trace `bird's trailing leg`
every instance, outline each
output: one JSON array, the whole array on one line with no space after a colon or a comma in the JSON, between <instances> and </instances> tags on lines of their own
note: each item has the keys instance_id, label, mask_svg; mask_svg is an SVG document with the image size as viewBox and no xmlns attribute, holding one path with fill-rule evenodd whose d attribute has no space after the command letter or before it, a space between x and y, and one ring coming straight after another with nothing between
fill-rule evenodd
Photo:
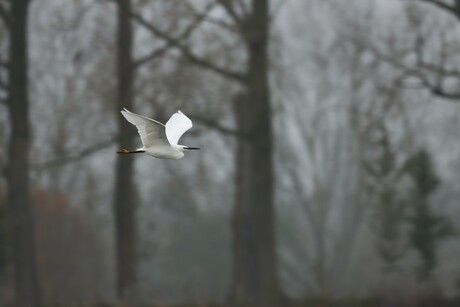
<instances>
[{"instance_id":1,"label":"bird's trailing leg","mask_svg":"<svg viewBox=\"0 0 460 307\"><path fill-rule=\"evenodd\" d=\"M146 151L144 150L137 150L129 151L125 149L120 149L122 150L118 150L117 153L120 154L124 154L139 153L143 153Z\"/></svg>"}]
</instances>

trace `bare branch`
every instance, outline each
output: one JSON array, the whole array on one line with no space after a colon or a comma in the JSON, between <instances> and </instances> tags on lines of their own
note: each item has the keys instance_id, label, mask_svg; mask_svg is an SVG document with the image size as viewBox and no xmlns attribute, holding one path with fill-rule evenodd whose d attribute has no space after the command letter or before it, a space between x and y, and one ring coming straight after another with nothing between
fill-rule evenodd
<instances>
[{"instance_id":1,"label":"bare branch","mask_svg":"<svg viewBox=\"0 0 460 307\"><path fill-rule=\"evenodd\" d=\"M456 102L460 102L460 93L454 93L445 91L443 88L434 86L432 86L428 88L432 94L445 99L452 100Z\"/></svg>"},{"instance_id":2,"label":"bare branch","mask_svg":"<svg viewBox=\"0 0 460 307\"><path fill-rule=\"evenodd\" d=\"M0 18L7 27L9 30L11 27L11 18L3 3L0 2Z\"/></svg>"},{"instance_id":3,"label":"bare branch","mask_svg":"<svg viewBox=\"0 0 460 307\"><path fill-rule=\"evenodd\" d=\"M162 56L172 47L170 44L168 44L158 49L154 50L150 53L138 59L133 62L134 69L136 69L143 65L144 64Z\"/></svg>"},{"instance_id":4,"label":"bare branch","mask_svg":"<svg viewBox=\"0 0 460 307\"><path fill-rule=\"evenodd\" d=\"M194 121L199 124L207 127L223 134L244 138L248 136L243 133L243 132L230 128L222 126L221 124L216 121L213 120L199 115L189 115L191 114L187 115Z\"/></svg>"},{"instance_id":5,"label":"bare branch","mask_svg":"<svg viewBox=\"0 0 460 307\"><path fill-rule=\"evenodd\" d=\"M414 69L406 69L403 73L400 84L406 88L419 89L426 89L432 94L441 98L452 100L456 102L460 102L460 93L456 92L450 92L444 89L442 79L446 77L455 77L460 79L460 73L456 71L452 70L447 70L442 67L432 64L424 63L422 67L429 68L434 72L438 74L437 82L433 84L421 71ZM416 77L420 82L420 86L416 87L409 87L403 82L406 77Z\"/></svg>"},{"instance_id":6,"label":"bare branch","mask_svg":"<svg viewBox=\"0 0 460 307\"><path fill-rule=\"evenodd\" d=\"M404 71L406 73L410 72L414 74L413 69L407 66L403 63L397 60L393 57L382 53L375 47L371 44L370 43L366 44L360 44L366 49L372 53L377 59L394 67Z\"/></svg>"},{"instance_id":7,"label":"bare branch","mask_svg":"<svg viewBox=\"0 0 460 307\"><path fill-rule=\"evenodd\" d=\"M205 21L209 23L217 26L232 33L238 34L239 36L240 32L237 29L236 25L229 24L227 23L223 20L209 16L209 14L200 12L187 2L188 6L189 9L196 18L201 18Z\"/></svg>"},{"instance_id":8,"label":"bare branch","mask_svg":"<svg viewBox=\"0 0 460 307\"><path fill-rule=\"evenodd\" d=\"M37 163L32 165L33 170L43 170L51 168L60 167L68 164L77 162L82 160L87 157L107 148L111 146L115 143L116 139L115 137L109 139L96 144L90 146L77 152L70 154L66 156L51 160Z\"/></svg>"},{"instance_id":9,"label":"bare branch","mask_svg":"<svg viewBox=\"0 0 460 307\"><path fill-rule=\"evenodd\" d=\"M441 1L435 0L419 0L419 1L431 4L436 6L441 9L446 11L452 14L456 17L460 19L460 12L453 6L451 6Z\"/></svg>"},{"instance_id":10,"label":"bare branch","mask_svg":"<svg viewBox=\"0 0 460 307\"><path fill-rule=\"evenodd\" d=\"M246 75L242 73L229 70L216 64L211 62L210 60L204 59L192 52L189 47L184 44L179 40L170 36L170 35L148 22L139 14L133 13L132 15L133 19L137 21L141 25L148 30L154 35L166 41L168 45L170 45L180 50L183 56L191 62L196 65L200 67L214 72L222 76L235 81L242 83L246 83Z\"/></svg>"},{"instance_id":11,"label":"bare branch","mask_svg":"<svg viewBox=\"0 0 460 307\"><path fill-rule=\"evenodd\" d=\"M460 70L446 69L444 66L443 68L440 64L439 66L431 63L421 62L420 65L421 68L429 70L435 72L441 76L446 77L455 77L460 78Z\"/></svg>"},{"instance_id":12,"label":"bare branch","mask_svg":"<svg viewBox=\"0 0 460 307\"><path fill-rule=\"evenodd\" d=\"M217 0L227 13L239 27L243 27L244 24L243 17L239 16L236 12L232 2L231 0Z\"/></svg>"},{"instance_id":13,"label":"bare branch","mask_svg":"<svg viewBox=\"0 0 460 307\"><path fill-rule=\"evenodd\" d=\"M183 41L187 39L194 31L194 30L198 28L204 20L210 10L214 7L214 3L212 3L206 7L205 12L200 14L196 16L196 18L185 30L177 39L177 41ZM134 67L135 69L144 64L150 61L163 55L170 49L176 47L169 41L164 47L154 50L149 54L139 59L134 62Z\"/></svg>"},{"instance_id":14,"label":"bare branch","mask_svg":"<svg viewBox=\"0 0 460 307\"><path fill-rule=\"evenodd\" d=\"M231 24L229 24L224 21L220 19L211 17L209 16L205 16L205 21L209 23L217 26L223 29L235 34L240 35L240 33L236 28L236 27Z\"/></svg>"},{"instance_id":15,"label":"bare branch","mask_svg":"<svg viewBox=\"0 0 460 307\"><path fill-rule=\"evenodd\" d=\"M150 23L146 21L144 17L138 13L131 13L132 18L136 21L155 36L160 38L164 40L168 45L177 49L181 51L182 55L192 63L200 67L214 72L228 79L242 83L246 83L246 77L245 73L229 70L214 63L197 55L186 45L182 43L180 39L171 36L157 27ZM107 1L116 3L116 0L105 0ZM156 55L150 54L149 57L156 57ZM224 2L228 2L228 0L221 0Z\"/></svg>"},{"instance_id":16,"label":"bare branch","mask_svg":"<svg viewBox=\"0 0 460 307\"><path fill-rule=\"evenodd\" d=\"M439 82L439 78L452 77L456 77L460 79L460 71L452 70L448 70L443 67L433 64L426 63L421 61L419 63L420 67L410 67L390 56L381 53L376 48L369 44L366 48L371 51L374 56L379 60L392 66L402 71L401 81L403 81L409 77L414 77L420 81L421 88L427 89L431 93L434 95L442 98L460 102L460 93L449 92L442 87L442 80ZM432 72L438 74L438 78L436 84L432 83L422 70L424 69L428 69ZM404 82L399 83L404 86Z\"/></svg>"},{"instance_id":17,"label":"bare branch","mask_svg":"<svg viewBox=\"0 0 460 307\"><path fill-rule=\"evenodd\" d=\"M401 80L404 81L398 85L406 89L423 89L427 90L432 94L441 98L447 99L456 102L460 102L460 93L449 92L444 89L440 83L436 84L429 82L427 78L420 74L416 76L420 82L419 84L408 84L404 82L406 78L415 76L411 71L403 73Z\"/></svg>"}]
</instances>

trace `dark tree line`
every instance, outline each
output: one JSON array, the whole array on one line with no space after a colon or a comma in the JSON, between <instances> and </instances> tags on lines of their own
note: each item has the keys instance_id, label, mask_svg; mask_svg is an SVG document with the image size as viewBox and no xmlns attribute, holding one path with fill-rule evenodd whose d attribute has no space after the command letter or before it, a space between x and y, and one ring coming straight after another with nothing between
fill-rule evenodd
<instances>
[{"instance_id":1,"label":"dark tree line","mask_svg":"<svg viewBox=\"0 0 460 307\"><path fill-rule=\"evenodd\" d=\"M211 1L204 12L191 22L180 35L175 36L155 25L155 20L146 20L141 13L133 10L131 0L114 0L117 6L117 55L116 62L117 94L114 112L117 119L116 143L121 148L131 148L134 143L132 126L118 113L123 108L133 109L135 96L134 87L136 69L146 62L164 55L171 49L179 51L183 59L201 69L210 71L239 86L239 93L231 98L237 129L233 132L205 119L197 120L221 132L234 134L236 142L234 154L235 162L235 195L232 216L232 256L233 272L230 295L235 302L247 302L260 306L270 306L282 298L278 276L278 263L275 250L274 181L273 153L274 143L272 120L273 116L269 81L270 67L269 49L271 21L269 0L236 1L222 0ZM29 196L29 162L31 137L28 90L28 57L27 22L30 0L0 1L0 16L9 33L9 57L5 65L8 71L7 97L6 102L10 114L11 132L8 149L8 188L7 215L12 236L16 287L16 298L18 306L39 306L40 298L35 260L34 221ZM136 285L137 247L136 219L137 193L134 184L134 159L123 155L116 158L113 207L115 224L116 266L116 290L118 298L129 300L131 291ZM206 19L206 14L215 6L220 6L233 24L226 26L238 34L245 57L241 70L213 62L213 60L197 53L187 39ZM432 183L420 200L413 217L412 242L425 262L425 275L429 275L437 260L432 247L444 233L435 229L442 228L429 206L428 197L437 185ZM395 191L390 187L379 195L382 204L386 206L381 232L388 243L379 250L392 262L398 259L399 251L394 248L398 231L394 226L394 216L401 218L400 206L393 197ZM443 77L458 77L460 73L422 61L423 71L417 71L389 60L403 70L406 75L417 77L423 86L436 95L451 99L458 99L458 93L447 92L441 81L434 85L426 75L434 71ZM164 42L164 46L139 59L133 58L133 25L140 25L150 32L155 38ZM385 136L377 146L382 149L381 174L371 173L385 181L394 169L393 153L389 152L389 139L383 126L375 128ZM424 0L460 17L460 1L448 2ZM413 173L414 180L420 188L424 184L421 180L430 176ZM424 165L426 173L430 167L423 156L416 162Z\"/></svg>"}]
</instances>

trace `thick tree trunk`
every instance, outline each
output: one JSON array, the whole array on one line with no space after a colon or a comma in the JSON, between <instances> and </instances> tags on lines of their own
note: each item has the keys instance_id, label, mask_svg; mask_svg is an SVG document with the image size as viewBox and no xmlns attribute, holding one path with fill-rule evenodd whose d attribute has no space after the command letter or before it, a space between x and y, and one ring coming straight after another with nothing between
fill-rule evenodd
<instances>
[{"instance_id":1,"label":"thick tree trunk","mask_svg":"<svg viewBox=\"0 0 460 307\"><path fill-rule=\"evenodd\" d=\"M113 203L115 216L116 252L117 294L120 299L125 299L134 285L136 276L136 239L135 216L136 206L134 185L133 182L133 161L132 157L118 154L116 164L116 178ZM124 107L128 109L132 109L133 101L133 72L132 47L133 43L131 17L131 0L118 0L118 18L117 41L118 52L117 57L117 74L118 80L116 114L118 121L118 140L119 148L132 148L133 143L131 130L132 128L120 114L120 110Z\"/></svg>"},{"instance_id":2,"label":"thick tree trunk","mask_svg":"<svg viewBox=\"0 0 460 307\"><path fill-rule=\"evenodd\" d=\"M273 164L272 157L273 145L272 120L268 74L268 27L269 23L268 8L268 0L253 0L252 13L248 20L246 36L248 57L248 76L247 91L244 97L237 100L235 105L238 126L247 137L238 139L236 162L236 201L233 217L233 258L234 272L232 289L234 300L251 302L261 306L267 306L273 304L280 294L279 286L277 280L277 267L275 245L273 189Z\"/></svg>"},{"instance_id":3,"label":"thick tree trunk","mask_svg":"<svg viewBox=\"0 0 460 307\"><path fill-rule=\"evenodd\" d=\"M33 212L29 196L29 155L30 135L28 89L28 55L27 24L29 0L11 0L11 17L9 63L9 95L8 104L10 113L11 131L9 146L8 185L8 208L13 234L13 250L15 274L16 305L20 307L40 306L40 299L37 278L36 254L34 236L34 225Z\"/></svg>"}]
</instances>

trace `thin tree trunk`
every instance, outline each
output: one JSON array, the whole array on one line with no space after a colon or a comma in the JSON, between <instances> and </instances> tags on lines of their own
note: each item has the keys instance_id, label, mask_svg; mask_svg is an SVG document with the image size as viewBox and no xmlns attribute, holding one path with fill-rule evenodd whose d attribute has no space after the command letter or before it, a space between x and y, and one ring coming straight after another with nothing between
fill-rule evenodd
<instances>
[{"instance_id":1,"label":"thin tree trunk","mask_svg":"<svg viewBox=\"0 0 460 307\"><path fill-rule=\"evenodd\" d=\"M8 102L11 125L11 132L9 144L8 187L8 208L11 225L13 232L13 250L15 273L15 283L16 305L20 307L40 306L40 298L37 277L36 255L34 235L34 223L33 212L29 196L29 155L30 135L28 89L28 56L27 23L29 0L11 0L11 17L9 63L9 97Z\"/></svg>"},{"instance_id":2,"label":"thin tree trunk","mask_svg":"<svg viewBox=\"0 0 460 307\"><path fill-rule=\"evenodd\" d=\"M134 285L136 276L136 253L135 244L136 240L135 217L136 206L134 185L133 182L133 158L118 154L116 164L116 179L114 193L115 231L116 233L116 262L117 284L117 294L120 299L125 299ZM132 148L133 143L131 129L129 125L119 113L122 108L132 109L133 101L133 71L132 48L133 42L132 35L131 12L131 0L118 0L118 18L117 41L118 52L117 57L117 74L118 80L116 114L118 121L118 140L119 148Z\"/></svg>"},{"instance_id":3,"label":"thin tree trunk","mask_svg":"<svg viewBox=\"0 0 460 307\"><path fill-rule=\"evenodd\" d=\"M238 139L236 162L236 196L233 219L233 245L234 251L233 258L234 272L232 290L233 297L238 301L249 301L261 306L270 306L281 296L277 279L277 267L275 245L273 189L273 166L272 155L273 149L272 116L268 76L268 33L269 29L268 0L253 0L252 5L252 13L248 18L247 31L246 35L248 58L248 75L247 92L245 96L237 101L235 105L238 125L248 137Z\"/></svg>"}]
</instances>

